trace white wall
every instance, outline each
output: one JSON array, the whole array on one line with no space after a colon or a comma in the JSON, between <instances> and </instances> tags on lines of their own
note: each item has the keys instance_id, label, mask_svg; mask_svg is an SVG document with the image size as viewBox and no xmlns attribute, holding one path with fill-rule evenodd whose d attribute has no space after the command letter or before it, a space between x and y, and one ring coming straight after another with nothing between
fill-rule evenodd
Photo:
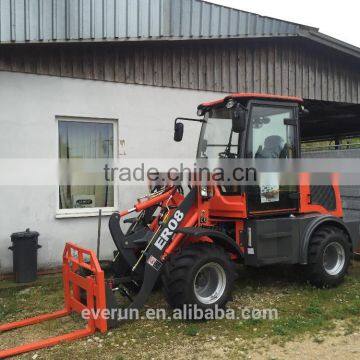
<instances>
[{"instance_id":1,"label":"white wall","mask_svg":"<svg viewBox=\"0 0 360 360\"><path fill-rule=\"evenodd\" d=\"M186 124L184 141L178 144L173 142L173 121L177 116L194 117L199 103L225 96L221 94L135 85L127 85L105 82L0 72L0 158L57 158L58 152L57 124L55 117L60 115L118 119L118 128L119 138L126 140L126 158L159 158L163 157L190 158L195 156L199 125ZM1 186L0 191L0 272L12 271L12 253L8 249L11 233L24 230L29 227L40 232L39 242L43 247L39 251L39 266L43 268L60 264L64 242L71 241L83 246L95 249L97 234L97 218L55 219L58 190L56 186ZM119 207L123 209L131 206L138 193L144 191L132 187L128 189L119 187ZM103 219L101 255L109 257L114 249L107 226L107 219ZM26 173L18 175L26 177Z\"/></svg>"}]
</instances>

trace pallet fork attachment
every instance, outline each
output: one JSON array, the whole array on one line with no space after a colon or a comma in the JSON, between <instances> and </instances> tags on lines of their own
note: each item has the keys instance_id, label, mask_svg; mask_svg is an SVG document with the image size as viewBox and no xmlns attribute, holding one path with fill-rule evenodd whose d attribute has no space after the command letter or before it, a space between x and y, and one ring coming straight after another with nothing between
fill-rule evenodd
<instances>
[{"instance_id":1,"label":"pallet fork attachment","mask_svg":"<svg viewBox=\"0 0 360 360\"><path fill-rule=\"evenodd\" d=\"M63 255L63 280L65 304L64 309L51 313L7 324L0 325L0 333L11 330L66 316L74 312L80 314L87 309L88 322L85 328L62 335L0 351L0 359L17 355L27 352L53 346L63 342L79 339L93 334L97 331L104 333L110 328L119 326L122 320L109 321L102 315L111 310L117 311L121 309L109 287L106 285L104 273L95 254L92 250L85 249L71 243L66 243ZM194 226L198 216L193 207L196 196L196 189L192 189L186 197L165 223L160 225L159 229L154 234L144 254L144 263L143 284L127 309L141 309L147 300L160 274L169 239L160 239L165 230L170 235L170 227L174 237L173 242L177 243L185 235L175 233L176 229L183 223L187 226ZM112 218L110 229L120 252L124 251L124 259L128 255L124 246L125 239L119 226L120 214L115 213ZM84 297L86 292L86 301Z\"/></svg>"},{"instance_id":2,"label":"pallet fork attachment","mask_svg":"<svg viewBox=\"0 0 360 360\"><path fill-rule=\"evenodd\" d=\"M64 250L63 257L63 276L65 304L64 309L50 313L2 325L0 325L0 333L19 328L70 315L73 312L80 314L84 310L88 309L89 317L88 322L85 328L61 335L30 343L0 351L0 359L5 358L40 349L53 346L63 342L79 339L94 334L97 330L103 333L107 331L107 322L103 317L94 315L106 309L106 301L104 273L101 268L96 256L93 251L81 248L71 243L67 243ZM86 292L87 301L85 306L80 300L80 289ZM82 277L77 272L81 269L85 269L90 275L86 277Z\"/></svg>"}]
</instances>

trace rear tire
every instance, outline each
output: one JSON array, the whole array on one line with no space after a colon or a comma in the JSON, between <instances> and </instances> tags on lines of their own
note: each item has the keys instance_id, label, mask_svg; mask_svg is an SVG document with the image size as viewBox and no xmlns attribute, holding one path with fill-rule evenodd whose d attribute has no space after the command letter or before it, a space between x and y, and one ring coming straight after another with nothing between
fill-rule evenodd
<instances>
[{"instance_id":1,"label":"rear tire","mask_svg":"<svg viewBox=\"0 0 360 360\"><path fill-rule=\"evenodd\" d=\"M318 287L333 287L339 285L344 279L350 263L350 245L348 235L342 230L336 227L328 225L324 225L315 231L310 239L307 270L309 282Z\"/></svg>"},{"instance_id":2,"label":"rear tire","mask_svg":"<svg viewBox=\"0 0 360 360\"><path fill-rule=\"evenodd\" d=\"M190 245L182 250L179 254L172 255L169 260L165 265L162 277L164 291L167 302L173 308L184 310L186 308L191 312L194 305L202 310L218 307L224 307L231 297L232 292L236 275L234 264L227 253L221 248L212 244L199 243ZM193 305L187 307L185 305Z\"/></svg>"}]
</instances>

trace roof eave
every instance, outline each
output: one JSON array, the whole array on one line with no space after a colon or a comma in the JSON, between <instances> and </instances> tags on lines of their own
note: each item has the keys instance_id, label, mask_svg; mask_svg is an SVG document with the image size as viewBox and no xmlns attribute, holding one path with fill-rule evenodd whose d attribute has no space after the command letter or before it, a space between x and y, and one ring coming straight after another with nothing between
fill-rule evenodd
<instances>
[{"instance_id":1,"label":"roof eave","mask_svg":"<svg viewBox=\"0 0 360 360\"><path fill-rule=\"evenodd\" d=\"M191 36L155 36L147 38L139 37L127 37L94 39L86 38L80 40L78 39L49 40L18 42L20 41L6 41L0 42L0 47L3 45L21 45L44 44L72 44L111 43L138 43L145 42L143 43L152 42L177 42L192 41L196 42L201 41L207 41L211 40L213 41L254 39L284 38L299 37L299 35L295 33L281 33L277 34L258 34L240 35L218 36L197 36L199 37Z\"/></svg>"},{"instance_id":2,"label":"roof eave","mask_svg":"<svg viewBox=\"0 0 360 360\"><path fill-rule=\"evenodd\" d=\"M326 46L337 50L360 59L360 48L322 33L318 31L308 30L303 28L298 30L298 35L304 38L309 39Z\"/></svg>"}]
</instances>

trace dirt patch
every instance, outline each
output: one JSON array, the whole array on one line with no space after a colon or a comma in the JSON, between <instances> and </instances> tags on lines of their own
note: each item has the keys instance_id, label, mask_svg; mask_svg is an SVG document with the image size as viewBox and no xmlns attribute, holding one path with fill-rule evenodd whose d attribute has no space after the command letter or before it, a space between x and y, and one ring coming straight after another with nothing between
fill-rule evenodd
<instances>
[{"instance_id":1,"label":"dirt patch","mask_svg":"<svg viewBox=\"0 0 360 360\"><path fill-rule=\"evenodd\" d=\"M342 359L346 360L351 359L360 358L360 333L355 333L351 335L322 339L320 344L317 339L305 339L302 341L292 341L282 346L271 346L263 353L252 352L250 355L252 359L312 359L332 360L333 359L341 360Z\"/></svg>"},{"instance_id":2,"label":"dirt patch","mask_svg":"<svg viewBox=\"0 0 360 360\"><path fill-rule=\"evenodd\" d=\"M344 360L360 358L360 332L355 332L348 335L340 325L331 335L319 334L315 336L307 336L295 341L290 341L279 344L271 344L273 339L266 339L250 341L237 338L232 341L223 338L215 339L210 339L197 345L193 343L183 344L169 349L169 353L158 354L153 358L166 360L173 359L181 360L190 359L199 360L204 358L215 359L252 359L256 360L297 359L317 359L328 360L337 359Z\"/></svg>"}]
</instances>

